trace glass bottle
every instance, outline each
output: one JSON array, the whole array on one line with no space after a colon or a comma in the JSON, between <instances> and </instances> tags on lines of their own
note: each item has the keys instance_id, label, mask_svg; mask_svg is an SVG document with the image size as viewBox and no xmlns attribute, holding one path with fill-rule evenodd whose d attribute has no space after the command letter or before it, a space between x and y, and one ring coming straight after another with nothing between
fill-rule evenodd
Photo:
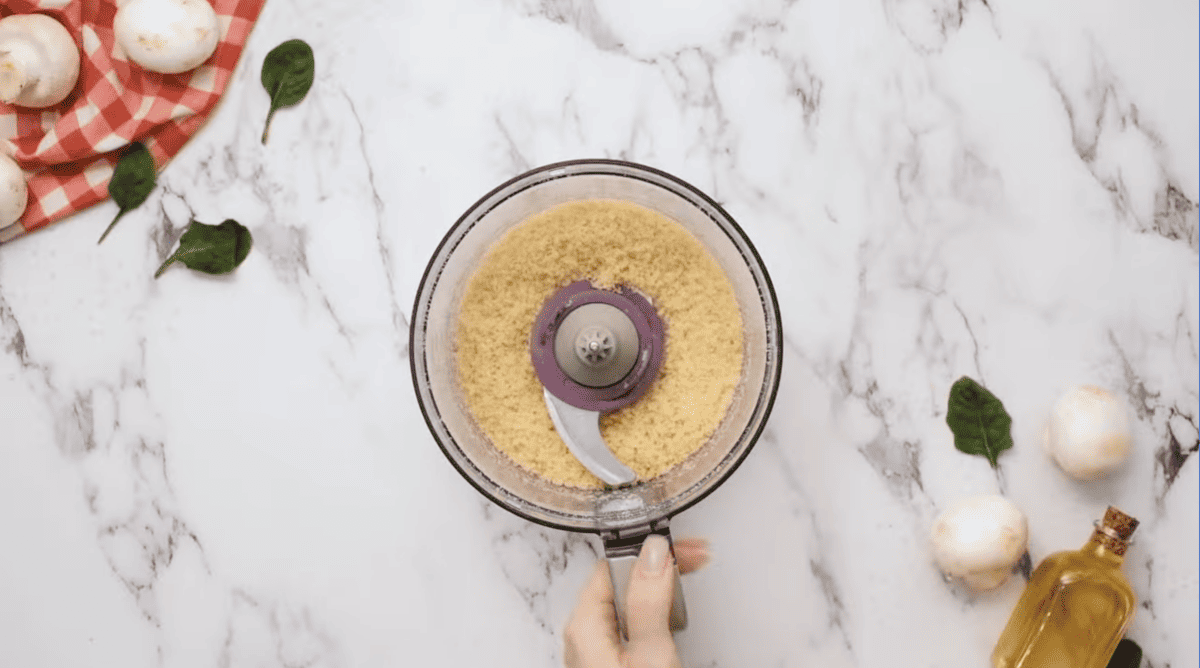
<instances>
[{"instance_id":1,"label":"glass bottle","mask_svg":"<svg viewBox=\"0 0 1200 668\"><path fill-rule=\"evenodd\" d=\"M1080 550L1053 553L1038 565L1002 633L992 656L994 668L1105 668L1133 615L1137 599L1121 569L1130 538L1139 521L1110 506L1103 519Z\"/></svg>"}]
</instances>

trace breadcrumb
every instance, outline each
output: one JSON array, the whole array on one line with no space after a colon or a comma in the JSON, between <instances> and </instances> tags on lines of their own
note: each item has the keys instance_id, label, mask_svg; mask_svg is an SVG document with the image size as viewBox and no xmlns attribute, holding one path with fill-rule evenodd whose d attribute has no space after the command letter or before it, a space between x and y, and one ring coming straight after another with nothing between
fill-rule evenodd
<instances>
[{"instance_id":1,"label":"breadcrumb","mask_svg":"<svg viewBox=\"0 0 1200 668\"><path fill-rule=\"evenodd\" d=\"M516 225L490 249L469 282L458 317L455 343L459 383L472 415L492 444L520 465L558 484L587 488L604 486L568 450L551 423L529 352L531 329L544 302L565 285L586 278L598 287L630 286L649 298L666 325L664 360L658 379L642 400L601 418L601 433L616 456L645 480L662 474L702 447L724 417L742 373L743 343L742 320L729 279L699 241L679 224L658 213L632 203L608 200L583 200L560 205Z\"/></svg>"}]
</instances>

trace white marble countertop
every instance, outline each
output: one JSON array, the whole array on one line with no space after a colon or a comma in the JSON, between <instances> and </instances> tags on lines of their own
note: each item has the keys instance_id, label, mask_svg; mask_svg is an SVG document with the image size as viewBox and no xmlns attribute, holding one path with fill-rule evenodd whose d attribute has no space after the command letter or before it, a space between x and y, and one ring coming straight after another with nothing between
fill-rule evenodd
<instances>
[{"instance_id":1,"label":"white marble countertop","mask_svg":"<svg viewBox=\"0 0 1200 668\"><path fill-rule=\"evenodd\" d=\"M673 520L674 534L710 537L715 561L685 582L692 626L677 637L686 666L984 666L1023 582L974 597L946 584L932 565L926 538L934 516L961 496L1002 491L1029 514L1032 559L1081 545L1110 502L1143 520L1125 566L1141 603L1129 632L1154 668L1196 666L1198 613L1198 125L1197 4L1185 2L960 2L944 0L704 2L682 13L642 0L371 1L344 3L269 0L219 111L160 176L160 187L97 248L95 240L117 209L109 202L0 249L0 666L561 666L560 629L597 554L598 539L534 526L485 501L452 469L428 433L414 399L407 354L407 318L425 262L448 227L483 192L528 168L563 159L601 156L642 162L686 179L725 205L757 245L778 289L787 339L782 387L766 432L743 466L714 494ZM1054 398L1073 383L1101 384L1130 402L1135 419L1133 455L1120 473L1099 483L1072 483L1046 458L1037 438ZM947 389L962 374L984 381L1013 414L1015 447L1001 457L1001 473L955 449L944 421ZM252 229L256 247L234 276L215 279L176 267L156 281L150 277L191 217L211 224L233 217ZM268 146L258 143L269 102L257 79L265 52L288 37L304 37L316 50L318 80L304 103L276 114Z\"/></svg>"}]
</instances>

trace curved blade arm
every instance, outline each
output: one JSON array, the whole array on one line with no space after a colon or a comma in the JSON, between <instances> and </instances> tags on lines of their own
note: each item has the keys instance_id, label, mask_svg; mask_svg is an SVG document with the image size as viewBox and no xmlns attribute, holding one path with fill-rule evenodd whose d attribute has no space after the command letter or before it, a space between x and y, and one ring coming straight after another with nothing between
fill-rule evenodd
<instances>
[{"instance_id":1,"label":"curved blade arm","mask_svg":"<svg viewBox=\"0 0 1200 668\"><path fill-rule=\"evenodd\" d=\"M544 398L551 418L556 430L573 455L591 472L607 484L613 486L631 483L637 479L636 473L619 461L613 454L601 436L599 424L600 413L577 408L564 402L544 388Z\"/></svg>"}]
</instances>

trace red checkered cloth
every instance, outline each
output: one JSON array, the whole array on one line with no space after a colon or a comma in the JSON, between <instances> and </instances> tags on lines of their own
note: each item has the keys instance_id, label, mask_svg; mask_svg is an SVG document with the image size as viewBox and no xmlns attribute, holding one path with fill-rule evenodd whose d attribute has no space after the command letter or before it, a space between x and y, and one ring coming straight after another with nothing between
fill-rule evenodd
<instances>
[{"instance_id":1,"label":"red checkered cloth","mask_svg":"<svg viewBox=\"0 0 1200 668\"><path fill-rule=\"evenodd\" d=\"M0 230L0 244L52 223L108 198L108 183L121 150L135 140L145 143L160 170L204 123L224 90L265 0L211 0L221 26L221 37L213 56L197 69L174 76L145 71L117 50L112 25L117 9L117 0L2 0L0 16L42 12L60 21L74 37L81 50L80 78L75 91L59 105L45 109L26 109L0 103L0 139L9 140L5 148L27 174L29 197L27 208L19 221Z\"/></svg>"}]
</instances>

